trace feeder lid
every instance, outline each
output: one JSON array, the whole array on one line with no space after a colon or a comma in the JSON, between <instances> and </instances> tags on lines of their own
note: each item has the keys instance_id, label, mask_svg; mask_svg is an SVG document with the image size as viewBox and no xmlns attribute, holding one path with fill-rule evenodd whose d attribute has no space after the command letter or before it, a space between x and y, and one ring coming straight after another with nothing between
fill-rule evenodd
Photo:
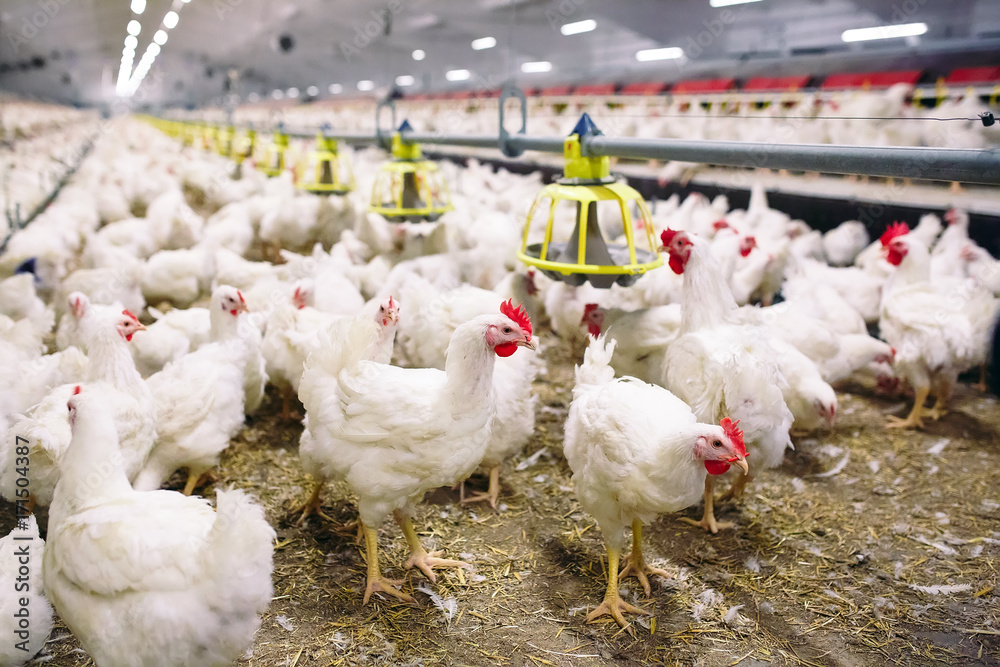
<instances>
[{"instance_id":1,"label":"feeder lid","mask_svg":"<svg viewBox=\"0 0 1000 667\"><path fill-rule=\"evenodd\" d=\"M414 131L413 130L412 126L409 124L408 119L404 119L404 120L398 129L398 132Z\"/></svg>"},{"instance_id":2,"label":"feeder lid","mask_svg":"<svg viewBox=\"0 0 1000 667\"><path fill-rule=\"evenodd\" d=\"M601 135L603 134L590 117L588 113L584 112L570 133L570 135L576 134L581 137L587 135Z\"/></svg>"}]
</instances>

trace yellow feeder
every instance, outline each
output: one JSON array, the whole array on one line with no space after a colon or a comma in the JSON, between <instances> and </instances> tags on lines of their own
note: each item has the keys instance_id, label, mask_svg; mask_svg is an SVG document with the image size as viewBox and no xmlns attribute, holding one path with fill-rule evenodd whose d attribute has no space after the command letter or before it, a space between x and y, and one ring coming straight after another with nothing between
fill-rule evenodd
<instances>
[{"instance_id":1,"label":"yellow feeder","mask_svg":"<svg viewBox=\"0 0 1000 667\"><path fill-rule=\"evenodd\" d=\"M600 132L585 112L571 134L564 142L565 177L547 186L538 194L529 211L518 256L523 263L536 267L549 277L573 285L581 285L588 280L594 287L608 289L615 283L627 288L647 271L662 266L663 262L656 249L650 212L641 194L621 180L611 176L609 157L590 157L581 155L580 137ZM559 218L575 216L575 225L568 239L553 239L554 224ZM626 239L626 245L610 243L602 234L602 224L606 230L617 223ZM644 233L649 250L636 247L636 230L630 208L637 210L642 223L637 227ZM529 235L538 221L545 222L544 241L529 245Z\"/></svg>"},{"instance_id":2,"label":"yellow feeder","mask_svg":"<svg viewBox=\"0 0 1000 667\"><path fill-rule=\"evenodd\" d=\"M286 156L289 146L289 140L288 135L283 132L283 125L279 124L273 134L271 143L267 146L263 163L256 168L269 177L274 177L279 175L286 169Z\"/></svg>"},{"instance_id":3,"label":"yellow feeder","mask_svg":"<svg viewBox=\"0 0 1000 667\"><path fill-rule=\"evenodd\" d=\"M413 130L405 120L392 140L392 150L393 160L383 165L375 180L369 210L381 214L390 222L432 222L437 220L445 213L453 209L445 180L436 163L422 159L422 153L418 144L403 144L400 132Z\"/></svg>"},{"instance_id":4,"label":"yellow feeder","mask_svg":"<svg viewBox=\"0 0 1000 667\"><path fill-rule=\"evenodd\" d=\"M233 139L232 159L240 165L243 161L252 157L256 146L256 131L251 127L242 135Z\"/></svg>"},{"instance_id":5,"label":"yellow feeder","mask_svg":"<svg viewBox=\"0 0 1000 667\"><path fill-rule=\"evenodd\" d=\"M330 126L326 123L316 136L316 147L310 154L308 158L305 176L298 186L302 190L316 194L344 194L354 189L354 176L348 161L340 158L338 151L338 141L325 135L330 130Z\"/></svg>"}]
</instances>

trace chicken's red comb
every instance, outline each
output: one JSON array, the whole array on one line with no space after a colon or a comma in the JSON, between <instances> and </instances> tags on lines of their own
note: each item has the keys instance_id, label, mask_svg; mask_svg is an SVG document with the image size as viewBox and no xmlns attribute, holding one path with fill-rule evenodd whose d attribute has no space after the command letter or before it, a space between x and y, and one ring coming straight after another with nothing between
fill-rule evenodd
<instances>
[{"instance_id":1,"label":"chicken's red comb","mask_svg":"<svg viewBox=\"0 0 1000 667\"><path fill-rule=\"evenodd\" d=\"M397 305L394 301L393 297L390 295L388 298L388 308L393 309L397 307Z\"/></svg>"},{"instance_id":2,"label":"chicken's red comb","mask_svg":"<svg viewBox=\"0 0 1000 667\"><path fill-rule=\"evenodd\" d=\"M76 385L74 389L73 395L77 395L80 394L81 390L81 386L80 385Z\"/></svg>"},{"instance_id":3,"label":"chicken's red comb","mask_svg":"<svg viewBox=\"0 0 1000 667\"><path fill-rule=\"evenodd\" d=\"M245 300L240 290L237 290L237 295L241 303L245 304Z\"/></svg>"},{"instance_id":4,"label":"chicken's red comb","mask_svg":"<svg viewBox=\"0 0 1000 667\"><path fill-rule=\"evenodd\" d=\"M713 223L713 227L716 231L730 227L729 223L725 220L718 220Z\"/></svg>"},{"instance_id":5,"label":"chicken's red comb","mask_svg":"<svg viewBox=\"0 0 1000 667\"><path fill-rule=\"evenodd\" d=\"M521 303L517 307L513 306L511 298L500 305L500 312L516 323L530 338L532 334L532 327L530 319L524 309Z\"/></svg>"},{"instance_id":6,"label":"chicken's red comb","mask_svg":"<svg viewBox=\"0 0 1000 667\"><path fill-rule=\"evenodd\" d=\"M738 453L745 457L746 455L746 449L744 443L744 435L742 430L737 428L739 421L733 422L730 418L726 417L721 420L720 425L723 429L725 434L735 446Z\"/></svg>"},{"instance_id":7,"label":"chicken's red comb","mask_svg":"<svg viewBox=\"0 0 1000 667\"><path fill-rule=\"evenodd\" d=\"M595 303L587 303L585 307L583 314L584 318L591 313L599 308L599 305Z\"/></svg>"},{"instance_id":8,"label":"chicken's red comb","mask_svg":"<svg viewBox=\"0 0 1000 667\"><path fill-rule=\"evenodd\" d=\"M138 322L139 321L137 317L131 312L127 309L123 309L122 313L136 322Z\"/></svg>"},{"instance_id":9,"label":"chicken's red comb","mask_svg":"<svg viewBox=\"0 0 1000 667\"><path fill-rule=\"evenodd\" d=\"M661 234L661 242L664 247L668 247L673 240L677 234L682 232L678 230L673 230L668 228L664 230Z\"/></svg>"},{"instance_id":10,"label":"chicken's red comb","mask_svg":"<svg viewBox=\"0 0 1000 667\"><path fill-rule=\"evenodd\" d=\"M880 241L883 247L887 247L894 239L909 233L910 229L907 223L903 223L895 222L887 228L880 238Z\"/></svg>"}]
</instances>

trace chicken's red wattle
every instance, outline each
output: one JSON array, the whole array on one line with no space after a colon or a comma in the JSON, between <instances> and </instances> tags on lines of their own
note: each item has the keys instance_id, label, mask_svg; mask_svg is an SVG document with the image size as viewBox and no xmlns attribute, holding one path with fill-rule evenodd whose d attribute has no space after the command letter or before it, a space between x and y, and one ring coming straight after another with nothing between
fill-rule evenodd
<instances>
[{"instance_id":1,"label":"chicken's red wattle","mask_svg":"<svg viewBox=\"0 0 1000 667\"><path fill-rule=\"evenodd\" d=\"M684 273L685 263L683 259L679 256L675 254L671 253L669 257L668 264L670 268L675 272L673 273L680 275Z\"/></svg>"},{"instance_id":2,"label":"chicken's red wattle","mask_svg":"<svg viewBox=\"0 0 1000 667\"><path fill-rule=\"evenodd\" d=\"M498 357L509 357L515 352L517 348L517 344L512 342L508 343L503 343L495 346L494 350Z\"/></svg>"},{"instance_id":3,"label":"chicken's red wattle","mask_svg":"<svg viewBox=\"0 0 1000 667\"><path fill-rule=\"evenodd\" d=\"M723 474L729 470L730 464L724 461L713 460L709 461L705 461L704 465L709 474L715 475L719 475Z\"/></svg>"}]
</instances>

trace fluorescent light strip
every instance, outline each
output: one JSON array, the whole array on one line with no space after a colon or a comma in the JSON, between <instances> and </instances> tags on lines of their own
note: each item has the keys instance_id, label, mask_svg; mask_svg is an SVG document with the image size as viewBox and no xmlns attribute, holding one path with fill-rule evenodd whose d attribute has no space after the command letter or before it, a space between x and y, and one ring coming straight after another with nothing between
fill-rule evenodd
<instances>
[{"instance_id":1,"label":"fluorescent light strip","mask_svg":"<svg viewBox=\"0 0 1000 667\"><path fill-rule=\"evenodd\" d=\"M597 25L596 20L588 19L586 20L565 24L560 28L562 35L567 36L589 32L595 30Z\"/></svg>"},{"instance_id":2,"label":"fluorescent light strip","mask_svg":"<svg viewBox=\"0 0 1000 667\"><path fill-rule=\"evenodd\" d=\"M483 50L492 48L496 46L497 42L494 37L488 36L472 41L471 46L473 50Z\"/></svg>"},{"instance_id":3,"label":"fluorescent light strip","mask_svg":"<svg viewBox=\"0 0 1000 667\"><path fill-rule=\"evenodd\" d=\"M723 7L735 5L744 4L755 2L759 2L761 0L710 0L710 7Z\"/></svg>"},{"instance_id":4,"label":"fluorescent light strip","mask_svg":"<svg viewBox=\"0 0 1000 667\"><path fill-rule=\"evenodd\" d=\"M342 93L344 87L340 84L335 83L329 85L328 89L328 93L333 95Z\"/></svg>"},{"instance_id":5,"label":"fluorescent light strip","mask_svg":"<svg viewBox=\"0 0 1000 667\"><path fill-rule=\"evenodd\" d=\"M396 77L395 82L397 86L403 87L412 86L415 82L415 78L411 75L401 75Z\"/></svg>"},{"instance_id":6,"label":"fluorescent light strip","mask_svg":"<svg viewBox=\"0 0 1000 667\"><path fill-rule=\"evenodd\" d=\"M643 62L681 58L684 54L680 47L664 47L666 48L649 49L641 50L636 53L635 57L638 62Z\"/></svg>"},{"instance_id":7,"label":"fluorescent light strip","mask_svg":"<svg viewBox=\"0 0 1000 667\"><path fill-rule=\"evenodd\" d=\"M373 90L375 86L374 82L371 80L362 80L357 82L357 89L360 91L365 92Z\"/></svg>"},{"instance_id":8,"label":"fluorescent light strip","mask_svg":"<svg viewBox=\"0 0 1000 667\"><path fill-rule=\"evenodd\" d=\"M140 15L143 13L146 7L146 0L131 0L130 8L134 14Z\"/></svg>"},{"instance_id":9,"label":"fluorescent light strip","mask_svg":"<svg viewBox=\"0 0 1000 667\"><path fill-rule=\"evenodd\" d=\"M418 61L423 61L426 56L425 50L417 49L412 52L412 56L413 60Z\"/></svg>"},{"instance_id":10,"label":"fluorescent light strip","mask_svg":"<svg viewBox=\"0 0 1000 667\"><path fill-rule=\"evenodd\" d=\"M131 69L131 59L126 60L126 54L123 50L123 58L116 90L117 94L121 96L133 96L152 66L163 45L168 41L168 33L162 29L158 29L154 34L153 39L136 68L130 73L126 70ZM179 14L171 8L164 16L160 24L168 30L175 28L179 21ZM137 14L141 14L146 8L146 0L131 0L132 11ZM136 42L130 47L134 50L137 46L136 33L128 36ZM129 38L126 38L126 49L129 49ZM130 23L128 32L132 33L132 23ZM125 62L129 62L128 69Z\"/></svg>"},{"instance_id":11,"label":"fluorescent light strip","mask_svg":"<svg viewBox=\"0 0 1000 667\"><path fill-rule=\"evenodd\" d=\"M521 65L521 71L524 73L544 73L552 70L552 64L548 61L536 61L534 62L526 62Z\"/></svg>"},{"instance_id":12,"label":"fluorescent light strip","mask_svg":"<svg viewBox=\"0 0 1000 667\"><path fill-rule=\"evenodd\" d=\"M466 69L456 69L447 71L445 76L448 81L461 81L468 80L471 76L470 71Z\"/></svg>"},{"instance_id":13,"label":"fluorescent light strip","mask_svg":"<svg viewBox=\"0 0 1000 667\"><path fill-rule=\"evenodd\" d=\"M177 25L179 20L179 16L176 11L170 10L164 17L162 24L168 29L173 29Z\"/></svg>"},{"instance_id":14,"label":"fluorescent light strip","mask_svg":"<svg viewBox=\"0 0 1000 667\"><path fill-rule=\"evenodd\" d=\"M842 34L842 41L847 42L854 42L917 36L925 34L928 29L927 23L919 23L901 24L845 30Z\"/></svg>"}]
</instances>

